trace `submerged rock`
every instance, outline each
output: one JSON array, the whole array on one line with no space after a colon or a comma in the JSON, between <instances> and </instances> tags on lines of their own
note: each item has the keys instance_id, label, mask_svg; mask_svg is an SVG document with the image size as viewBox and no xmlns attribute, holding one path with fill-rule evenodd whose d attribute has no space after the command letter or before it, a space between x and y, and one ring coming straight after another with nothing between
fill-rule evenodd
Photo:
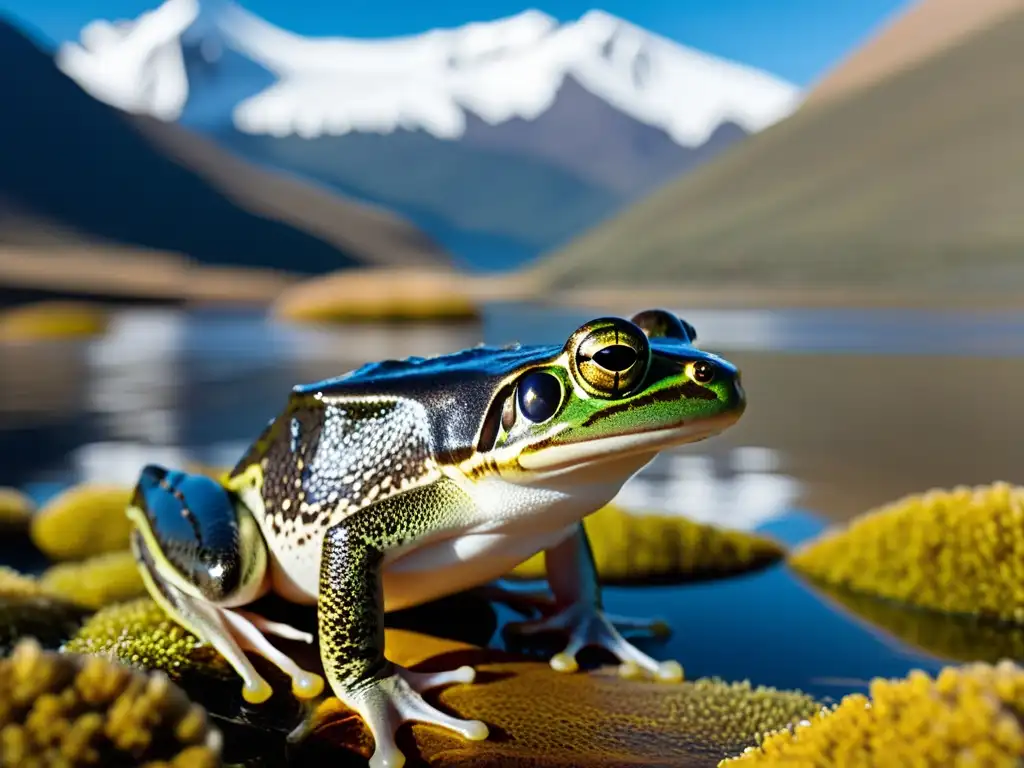
<instances>
[{"instance_id":1,"label":"submerged rock","mask_svg":"<svg viewBox=\"0 0 1024 768\"><path fill-rule=\"evenodd\" d=\"M694 522L681 516L631 513L610 504L586 518L584 522L601 582L608 585L660 584L685 582L741 574L772 565L786 556L782 545L768 538L745 532L729 530ZM545 576L544 555L539 553L508 574L510 579L539 579Z\"/></svg>"},{"instance_id":2,"label":"submerged rock","mask_svg":"<svg viewBox=\"0 0 1024 768\"><path fill-rule=\"evenodd\" d=\"M469 743L440 729L416 723L399 731L399 743L412 765L449 766L617 766L713 766L722 758L759 742L762 734L813 715L823 706L806 694L710 679L674 684L621 679L613 670L568 674L554 672L547 663L525 661L511 655L395 629L387 637L389 656L398 663L427 671L471 664L478 669L477 681L428 693L428 698L456 716L482 719L492 730L489 740ZM367 757L372 750L372 740L362 721L331 697L314 712L307 748L320 754L338 746Z\"/></svg>"},{"instance_id":3,"label":"submerged rock","mask_svg":"<svg viewBox=\"0 0 1024 768\"><path fill-rule=\"evenodd\" d=\"M128 550L131 524L124 512L131 497L131 489L119 486L85 484L73 487L56 496L33 516L31 531L32 540L41 551L54 560L77 560L113 551Z\"/></svg>"},{"instance_id":4,"label":"submerged rock","mask_svg":"<svg viewBox=\"0 0 1024 768\"><path fill-rule=\"evenodd\" d=\"M146 589L134 557L130 551L125 550L98 555L82 561L56 564L43 573L40 579L41 584L52 593L57 594L87 608L97 609L109 604L121 602L146 595Z\"/></svg>"},{"instance_id":5,"label":"submerged rock","mask_svg":"<svg viewBox=\"0 0 1024 768\"><path fill-rule=\"evenodd\" d=\"M20 640L10 656L0 660L0 760L4 766L70 768L81 766L139 766L143 768L213 768L219 764L221 734L209 724L204 708L194 704L161 673L144 674L101 659L45 651L32 639Z\"/></svg>"},{"instance_id":6,"label":"submerged rock","mask_svg":"<svg viewBox=\"0 0 1024 768\"><path fill-rule=\"evenodd\" d=\"M935 679L917 670L902 680L873 680L869 695L849 694L834 708L819 713L794 728L772 733L761 744L721 763L722 768L744 768L748 766L843 766L847 768L873 768L881 765L947 768L954 766L1019 766L1024 759L1024 669L1008 660L994 666L982 663L944 668Z\"/></svg>"},{"instance_id":7,"label":"submerged rock","mask_svg":"<svg viewBox=\"0 0 1024 768\"><path fill-rule=\"evenodd\" d=\"M975 488L963 487L909 496L860 516L844 529L831 531L792 554L789 561L793 568L811 579L936 610L1024 623L1024 488L998 483Z\"/></svg>"}]
</instances>

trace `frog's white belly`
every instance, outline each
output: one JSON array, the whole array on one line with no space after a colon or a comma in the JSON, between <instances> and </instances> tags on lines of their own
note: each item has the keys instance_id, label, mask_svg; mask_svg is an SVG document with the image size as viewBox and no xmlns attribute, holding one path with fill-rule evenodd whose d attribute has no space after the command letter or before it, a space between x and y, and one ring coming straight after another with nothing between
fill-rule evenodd
<instances>
[{"instance_id":1,"label":"frog's white belly","mask_svg":"<svg viewBox=\"0 0 1024 768\"><path fill-rule=\"evenodd\" d=\"M554 546L572 532L575 523L610 501L621 487L622 480L617 478L617 482L591 485L581 494L577 488L571 494L559 489L516 486L497 480L475 484L471 491L477 510L476 517L461 530L453 530L417 543L401 551L388 553L384 560L383 587L386 611L399 610L495 580L538 552ZM273 570L275 591L291 601L314 604L318 590L320 558L319 543L310 542L300 550L278 551Z\"/></svg>"}]
</instances>

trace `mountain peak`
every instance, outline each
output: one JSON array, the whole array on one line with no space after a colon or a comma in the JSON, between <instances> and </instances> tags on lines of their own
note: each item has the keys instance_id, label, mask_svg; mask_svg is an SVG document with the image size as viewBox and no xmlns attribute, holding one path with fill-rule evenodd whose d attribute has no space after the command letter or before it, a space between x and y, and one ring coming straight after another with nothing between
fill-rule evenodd
<instances>
[{"instance_id":1,"label":"mountain peak","mask_svg":"<svg viewBox=\"0 0 1024 768\"><path fill-rule=\"evenodd\" d=\"M165 120L177 119L188 98L188 84L180 39L199 24L218 41L275 75L277 82L232 106L235 127L246 133L311 137L352 133L390 133L398 129L421 130L443 139L458 139L465 133L468 112L492 125L516 118L533 121L551 107L567 77L631 118L664 131L680 146L700 146L726 121L753 133L791 113L801 97L798 88L766 73L687 48L601 10L590 10L577 20L563 24L535 8L504 18L392 38L303 37L276 26L232 2L223 0L200 11L198 0L166 0L163 5L131 22L95 22L83 30L82 41L61 47L57 64L94 96L128 111L149 113Z\"/></svg>"}]
</instances>

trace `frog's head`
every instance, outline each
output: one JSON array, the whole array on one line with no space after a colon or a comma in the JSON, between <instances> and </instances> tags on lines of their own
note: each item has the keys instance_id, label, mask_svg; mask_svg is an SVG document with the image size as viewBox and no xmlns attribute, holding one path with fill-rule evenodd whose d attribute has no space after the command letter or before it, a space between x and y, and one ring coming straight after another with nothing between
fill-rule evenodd
<instances>
[{"instance_id":1,"label":"frog's head","mask_svg":"<svg viewBox=\"0 0 1024 768\"><path fill-rule=\"evenodd\" d=\"M482 431L480 446L486 465L511 481L530 482L531 478L565 473L586 467L617 476L616 465L629 475L666 447L702 440L723 431L738 420L746 407L738 369L724 359L693 347L696 334L691 325L664 310L648 310L628 319L609 317L592 320L574 332L557 354L528 361L508 380L496 398Z\"/></svg>"},{"instance_id":2,"label":"frog's head","mask_svg":"<svg viewBox=\"0 0 1024 768\"><path fill-rule=\"evenodd\" d=\"M267 561L266 547L254 518L233 493L209 477L172 470L156 465L147 465L142 470L126 512L135 525L160 577L187 593L214 603L233 602L250 597L261 588L266 573Z\"/></svg>"}]
</instances>

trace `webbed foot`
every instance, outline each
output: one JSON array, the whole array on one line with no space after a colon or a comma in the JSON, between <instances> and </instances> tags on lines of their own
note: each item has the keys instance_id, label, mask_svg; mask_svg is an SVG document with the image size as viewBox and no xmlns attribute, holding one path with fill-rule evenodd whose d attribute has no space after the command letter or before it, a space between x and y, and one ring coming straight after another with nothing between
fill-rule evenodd
<instances>
[{"instance_id":1,"label":"webbed foot","mask_svg":"<svg viewBox=\"0 0 1024 768\"><path fill-rule=\"evenodd\" d=\"M683 667L674 660L660 662L639 650L620 634L619 629L648 631L653 634L667 634L667 627L664 622L610 615L585 602L575 602L539 619L509 624L505 630L511 634L529 636L549 632L566 632L569 637L567 645L550 659L550 664L555 671L572 673L578 670L577 656L584 647L599 647L611 653L620 661L619 675L629 678L641 677L645 672L659 681L678 682L683 679Z\"/></svg>"},{"instance_id":2,"label":"webbed foot","mask_svg":"<svg viewBox=\"0 0 1024 768\"><path fill-rule=\"evenodd\" d=\"M421 693L434 688L455 683L471 683L475 678L475 670L467 665L450 671L425 673L412 671L393 664L393 673L386 677L376 679L359 689L339 698L362 718L373 736L376 748L368 763L373 768L399 768L405 764L406 758L397 745L395 735L404 722L417 722L435 725L454 732L469 740L476 741L485 740L489 734L488 727L482 721L460 719L444 713L426 702ZM289 735L288 740L294 742L301 741L330 715L315 713Z\"/></svg>"}]
</instances>

